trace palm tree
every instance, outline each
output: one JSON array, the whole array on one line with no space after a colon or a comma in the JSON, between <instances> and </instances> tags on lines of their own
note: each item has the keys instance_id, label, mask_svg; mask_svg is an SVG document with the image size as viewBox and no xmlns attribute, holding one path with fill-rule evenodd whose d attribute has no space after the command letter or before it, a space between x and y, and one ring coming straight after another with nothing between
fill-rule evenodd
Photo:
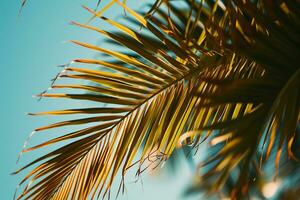
<instances>
[{"instance_id":1,"label":"palm tree","mask_svg":"<svg viewBox=\"0 0 300 200\"><path fill-rule=\"evenodd\" d=\"M253 173L257 174L271 155L275 156L275 164L277 173L281 160L297 159L294 154L296 142L299 137L300 106L300 69L299 61L300 5L298 1L280 0L276 1L262 0L247 1L243 0L209 0L155 1L148 13L138 13L117 0L114 1L126 10L128 23L139 25L139 31L102 16L102 11L97 12L87 8L94 18L98 18L115 27L116 31L108 32L95 26L73 22L74 25L97 32L105 37L120 49L120 51L105 49L99 46L77 41L71 41L78 45L108 56L108 60L101 60L82 58L76 59L57 76L66 79L87 80L94 84L51 84L52 91L66 89L66 93L41 93L40 97L86 100L99 103L99 107L59 110L36 113L31 115L66 115L85 114L89 117L55 123L38 128L34 132L75 125L90 125L73 132L68 132L63 135L40 144L23 150L25 152L62 142L63 146L33 161L15 172L17 173L31 167L31 170L19 184L25 187L17 199L93 199L110 195L110 188L117 174L122 172L122 188L126 171L134 165L138 166L137 175L147 169L146 160L150 160L152 165L157 165L168 159L176 149L188 144L195 148L206 139L211 145L207 161L198 166L205 169L194 188L201 188L210 195L219 190L226 191L232 199L246 198L252 182ZM84 67L77 68L73 65L78 64ZM74 94L67 91L82 91Z\"/></svg>"}]
</instances>

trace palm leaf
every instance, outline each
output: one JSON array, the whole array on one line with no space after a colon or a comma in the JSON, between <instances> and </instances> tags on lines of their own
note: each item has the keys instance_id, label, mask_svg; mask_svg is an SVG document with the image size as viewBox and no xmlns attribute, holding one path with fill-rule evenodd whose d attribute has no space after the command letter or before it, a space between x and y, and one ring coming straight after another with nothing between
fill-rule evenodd
<instances>
[{"instance_id":1,"label":"palm leaf","mask_svg":"<svg viewBox=\"0 0 300 200\"><path fill-rule=\"evenodd\" d=\"M173 41L169 40L165 32L122 4L121 5L143 25L147 28L160 40L162 45L170 51L180 55L182 60L177 60L166 53L153 56L158 52L166 52L147 42L147 38L112 21L108 21L136 40L139 46L134 45L123 38L94 27L75 23L76 25L96 31L110 38L132 50L147 60L147 63L140 62L137 58L89 44L76 41L74 43L87 48L104 53L129 64L132 68L127 68L100 61L85 59L77 59L73 62L87 64L99 64L118 73L110 73L82 68L66 67L67 74L60 75L60 77L86 80L97 83L97 86L77 85L52 85L53 89L67 88L72 89L78 89L91 92L80 94L58 93L45 93L40 95L41 97L85 100L118 105L110 110L102 107L53 111L34 114L97 114L97 116L60 122L38 128L34 131L38 132L54 128L98 122L89 127L56 138L36 146L22 150L26 152L62 141L70 141L68 144L33 161L16 172L17 173L31 166L38 164L20 183L27 183L19 199L42 199L47 197L52 199L79 198L85 199L97 195L107 195L113 180L120 169L123 175L132 164L139 147L144 143L142 154L139 159L139 169L145 160L153 156L162 161L169 157L176 146L179 136L185 131L186 125L201 117L193 108L200 99L196 95L199 85L199 76L203 69L210 67L210 60L219 63L218 56L212 55L205 60L199 59L197 55L188 49L183 49Z\"/></svg>"},{"instance_id":2,"label":"palm leaf","mask_svg":"<svg viewBox=\"0 0 300 200\"><path fill-rule=\"evenodd\" d=\"M44 93L42 97L86 100L108 104L109 109L101 104L95 108L83 108L44 112L37 114L98 114L96 116L60 122L38 128L35 132L66 126L93 123L97 124L61 136L36 146L22 150L25 152L63 141L70 143L33 161L15 173L37 164L21 183L26 185L18 199L57 199L80 198L85 199L109 195L109 190L117 173L121 171L123 177L128 169L134 164L138 164L138 174L142 172L145 160L154 158L153 163L159 163L169 158L176 147L192 142L196 145L204 139L210 138L216 152L207 162L211 167L201 178L208 192L216 191L223 186L234 169L240 168L240 173L231 194L234 199L246 195L249 178L249 170L255 158L259 145L265 136L267 147L264 157L268 158L271 151L277 146L276 155L276 164L278 168L284 146L289 157L294 157L291 147L294 140L296 127L299 122L300 96L299 90L300 80L298 40L299 26L299 4L288 1L274 3L267 1L247 2L238 0L228 1L209 1L200 2L186 0L187 12L181 10L168 1L164 3L157 1L145 18L116 0L147 33L141 33L102 16L100 12L95 12L89 9L93 16L101 19L115 27L120 32L108 32L94 26L75 23L73 24L99 33L113 42L130 50L133 54L124 53L77 41L71 42L113 58L116 62L86 59L77 59L73 62L85 65L99 65L108 72L84 67L76 68L71 66L64 68L68 73L59 76L63 78L85 80L95 83L95 86L85 85L53 85L53 89L77 89L89 92L80 94L60 93ZM142 148L140 156L135 160L139 148Z\"/></svg>"}]
</instances>

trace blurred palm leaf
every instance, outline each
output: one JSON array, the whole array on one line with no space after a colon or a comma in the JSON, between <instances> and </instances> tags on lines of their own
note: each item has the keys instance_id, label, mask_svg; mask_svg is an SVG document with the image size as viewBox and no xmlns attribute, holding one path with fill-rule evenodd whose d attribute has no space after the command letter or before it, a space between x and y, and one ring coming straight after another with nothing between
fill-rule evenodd
<instances>
[{"instance_id":1,"label":"blurred palm leaf","mask_svg":"<svg viewBox=\"0 0 300 200\"><path fill-rule=\"evenodd\" d=\"M26 185L19 199L61 199L76 198L85 199L109 195L109 190L116 175L120 170L123 177L128 169L134 164L138 165L138 174L142 172L146 160L151 160L155 165L170 157L175 148L188 144L198 145L203 139L209 138L215 152L208 160L209 169L205 174L201 174L201 185L210 193L222 188L233 170L239 168L238 179L233 181L233 186L230 192L233 199L246 195L251 175L247 172L252 168L252 163L258 163L256 156L258 149L261 145L266 147L262 162L267 159L272 151L276 153L276 166L278 166L284 147L289 157L295 158L292 149L296 127L299 122L300 96L299 41L299 3L291 1L282 1L274 2L265 0L249 2L240 0L224 1L193 1L185 0L185 6L181 8L170 1L157 1L144 17L116 1L120 5L134 18L131 20L143 27L143 31L136 31L104 17L99 13L88 9L94 16L103 20L115 27L120 32L108 32L94 26L75 23L75 25L98 32L115 43L127 48L130 52L123 53L76 41L74 43L112 57L114 62L86 59L77 59L73 62L85 65L100 65L104 70L68 66L60 77L70 79L88 80L96 85L52 85L56 89L77 89L89 92L76 94L62 93L44 93L41 97L87 100L100 103L98 107L52 111L33 114L38 115L94 114L90 117L61 122L38 128L37 132L59 127L96 123L87 128L66 134L22 151L26 152L62 141L69 141L68 144L35 160L16 172L17 173L31 166L38 164L20 183ZM140 156L135 160L139 148L143 148ZM109 104L106 108L102 103Z\"/></svg>"}]
</instances>

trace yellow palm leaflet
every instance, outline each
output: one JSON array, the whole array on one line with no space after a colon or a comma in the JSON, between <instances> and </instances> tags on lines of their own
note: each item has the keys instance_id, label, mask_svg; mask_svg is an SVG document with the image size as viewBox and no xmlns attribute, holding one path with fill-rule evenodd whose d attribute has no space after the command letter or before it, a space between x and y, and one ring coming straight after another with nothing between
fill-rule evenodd
<instances>
[{"instance_id":1,"label":"yellow palm leaflet","mask_svg":"<svg viewBox=\"0 0 300 200\"><path fill-rule=\"evenodd\" d=\"M124 99L112 97L102 95L88 94L41 94L37 96L39 96L43 97L58 98L66 98L73 99L86 100L93 101L97 102L114 104L129 105L135 105L140 101L136 100Z\"/></svg>"},{"instance_id":2,"label":"yellow palm leaflet","mask_svg":"<svg viewBox=\"0 0 300 200\"><path fill-rule=\"evenodd\" d=\"M106 78L97 76L81 74L68 74L66 75L62 75L59 77L69 78L86 80L94 82L104 86L118 88L130 91L137 92L135 93L149 94L152 92L142 87L134 87L129 84L121 83L123 82L113 80L109 78Z\"/></svg>"},{"instance_id":3,"label":"yellow palm leaflet","mask_svg":"<svg viewBox=\"0 0 300 200\"><path fill-rule=\"evenodd\" d=\"M94 70L78 68L66 68L65 70L69 71L85 73L86 74L98 76L109 78L113 80L116 80L122 82L126 82L133 85L137 87L142 86L148 87L148 84L144 85L145 84L144 82L139 80L132 77L128 77L119 75L115 73L105 72Z\"/></svg>"},{"instance_id":4,"label":"yellow palm leaflet","mask_svg":"<svg viewBox=\"0 0 300 200\"><path fill-rule=\"evenodd\" d=\"M144 99L145 97L145 95L142 95L134 93L127 91L121 91L117 89L108 89L99 87L83 85L53 85L52 88L62 88L77 89L86 90L103 94L113 96L129 98L138 99Z\"/></svg>"},{"instance_id":5,"label":"yellow palm leaflet","mask_svg":"<svg viewBox=\"0 0 300 200\"><path fill-rule=\"evenodd\" d=\"M133 108L128 107L124 107L120 108L116 107L94 107L96 108L91 108L73 109L63 110L51 111L35 113L29 113L29 115L59 115L76 114L93 114L112 113L121 113L130 111Z\"/></svg>"},{"instance_id":6,"label":"yellow palm leaflet","mask_svg":"<svg viewBox=\"0 0 300 200\"><path fill-rule=\"evenodd\" d=\"M96 122L107 121L116 120L122 118L122 115L113 115L109 116L102 116L92 117L88 118L78 119L67 121L57 123L46 126L45 126L35 129L35 131L40 131L53 128L64 126L75 125L83 124L88 123Z\"/></svg>"}]
</instances>

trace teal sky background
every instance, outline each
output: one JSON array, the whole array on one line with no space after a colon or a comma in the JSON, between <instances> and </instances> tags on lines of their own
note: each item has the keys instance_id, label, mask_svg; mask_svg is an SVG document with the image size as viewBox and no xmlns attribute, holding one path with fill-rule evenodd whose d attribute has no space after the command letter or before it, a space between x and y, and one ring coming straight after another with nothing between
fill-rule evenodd
<instances>
[{"instance_id":1,"label":"teal sky background","mask_svg":"<svg viewBox=\"0 0 300 200\"><path fill-rule=\"evenodd\" d=\"M96 7L96 0L30 0L23 10L22 14L19 18L20 0L0 0L0 22L1 26L0 35L0 45L1 87L1 133L0 186L0 200L11 200L17 184L25 173L14 176L9 174L30 160L31 156L42 155L37 153L30 153L22 156L20 163L16 165L17 156L20 151L25 140L31 131L37 127L56 120L50 117L31 117L25 113L55 109L77 107L83 103L52 100L37 101L32 95L37 94L49 87L50 80L61 70L55 66L67 63L74 58L95 58L95 52L64 42L72 39L99 44L99 35L67 24L71 20L85 23L90 16L80 5L86 5L92 8ZM120 200L136 200L140 199L147 200L163 200L196 199L194 198L183 198L182 194L185 188L191 181L193 172L186 162L181 162L177 174L166 173L153 177L146 174L143 177L143 188L140 183L127 183L127 192L119 197ZM115 7L103 14L108 17L119 16L122 12L121 8ZM51 137L48 135L36 135L30 140L29 145L40 142L44 138ZM142 1L128 1L130 7L137 9L142 5ZM47 149L38 153L45 153ZM129 178L133 173L128 173Z\"/></svg>"}]
</instances>

